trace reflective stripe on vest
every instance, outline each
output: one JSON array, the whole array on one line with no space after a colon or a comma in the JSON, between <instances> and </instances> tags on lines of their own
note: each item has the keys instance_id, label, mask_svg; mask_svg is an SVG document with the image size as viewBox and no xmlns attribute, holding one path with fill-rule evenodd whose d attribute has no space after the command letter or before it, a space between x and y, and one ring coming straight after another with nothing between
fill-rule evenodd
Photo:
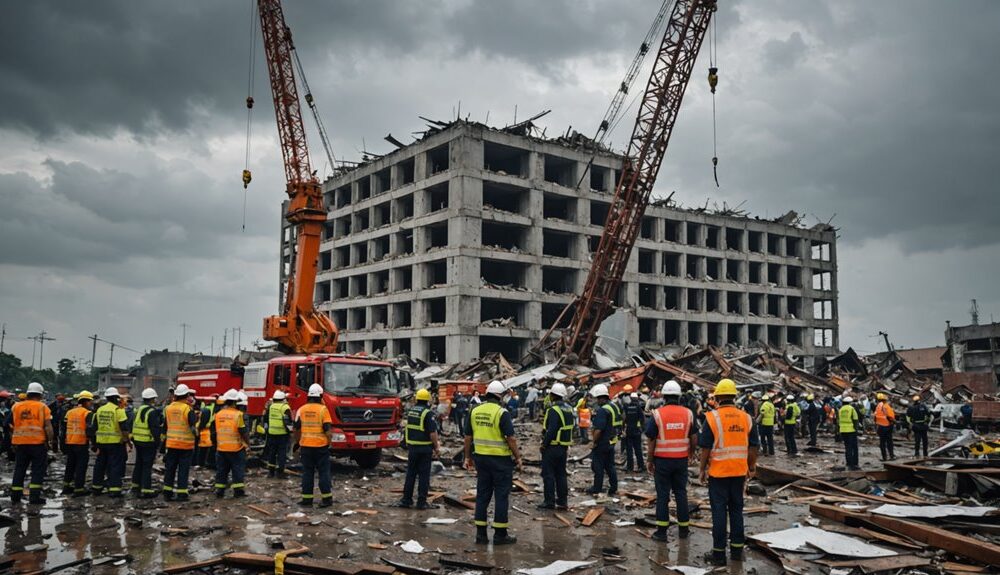
<instances>
[{"instance_id":1,"label":"reflective stripe on vest","mask_svg":"<svg viewBox=\"0 0 1000 575\"><path fill-rule=\"evenodd\" d=\"M96 431L96 443L101 444L117 444L122 443L124 439L120 425L119 412L125 413L117 404L111 403L107 403L99 408L95 413L96 422L97 426Z\"/></svg>"},{"instance_id":2,"label":"reflective stripe on vest","mask_svg":"<svg viewBox=\"0 0 1000 575\"><path fill-rule=\"evenodd\" d=\"M591 410L588 408L578 408L579 427L583 429L588 429L592 426L591 417Z\"/></svg>"},{"instance_id":3,"label":"reflective stripe on vest","mask_svg":"<svg viewBox=\"0 0 1000 575\"><path fill-rule=\"evenodd\" d=\"M612 429L606 433L610 433L609 443L613 445L618 443L619 437L619 431L622 425L621 413L618 407L613 403L609 402L600 407L610 414L611 418Z\"/></svg>"},{"instance_id":4,"label":"reflective stripe on vest","mask_svg":"<svg viewBox=\"0 0 1000 575\"><path fill-rule=\"evenodd\" d=\"M775 405L770 401L766 401L760 406L761 425L766 426L775 426Z\"/></svg>"},{"instance_id":5,"label":"reflective stripe on vest","mask_svg":"<svg viewBox=\"0 0 1000 575\"><path fill-rule=\"evenodd\" d=\"M424 406L414 406L408 410L406 415L405 440L407 445L417 446L428 445L433 445L429 439L416 439L416 431L423 435L421 437L426 436L425 424L427 415L430 413L430 409Z\"/></svg>"},{"instance_id":6,"label":"reflective stripe on vest","mask_svg":"<svg viewBox=\"0 0 1000 575\"><path fill-rule=\"evenodd\" d=\"M473 439L474 452L478 455L495 456L511 456L512 452L500 429L500 419L505 410L497 404L490 402L484 402L471 410L470 417Z\"/></svg>"},{"instance_id":7,"label":"reflective stripe on vest","mask_svg":"<svg viewBox=\"0 0 1000 575\"><path fill-rule=\"evenodd\" d=\"M204 416L204 409L207 409L209 414L207 421L199 433L199 441L198 445L203 448L212 447L211 431L216 413L216 405L214 403L202 408L201 415Z\"/></svg>"},{"instance_id":8,"label":"reflective stripe on vest","mask_svg":"<svg viewBox=\"0 0 1000 575\"><path fill-rule=\"evenodd\" d=\"M751 417L746 413L733 406L723 406L708 413L706 419L714 437L714 443L710 453L709 467L708 472L709 476L718 478L747 476L749 468L748 464L749 448L749 435L752 424Z\"/></svg>"},{"instance_id":9,"label":"reflective stripe on vest","mask_svg":"<svg viewBox=\"0 0 1000 575\"><path fill-rule=\"evenodd\" d=\"M678 405L666 405L653 411L653 417L658 431L654 446L654 456L662 458L687 458L689 454L691 430L693 426L693 415L689 409Z\"/></svg>"},{"instance_id":10,"label":"reflective stripe on vest","mask_svg":"<svg viewBox=\"0 0 1000 575\"><path fill-rule=\"evenodd\" d=\"M42 402L35 400L24 400L13 405L12 416L13 429L11 442L15 445L41 445L46 442L46 438L44 425L47 408Z\"/></svg>"},{"instance_id":11,"label":"reflective stripe on vest","mask_svg":"<svg viewBox=\"0 0 1000 575\"><path fill-rule=\"evenodd\" d=\"M268 435L287 435L288 431L286 427L284 416L290 412L290 406L284 402L275 402L270 405L268 412Z\"/></svg>"},{"instance_id":12,"label":"reflective stripe on vest","mask_svg":"<svg viewBox=\"0 0 1000 575\"><path fill-rule=\"evenodd\" d=\"M302 447L325 447L329 445L328 437L323 429L324 422L329 422L330 418L326 406L320 403L307 403L298 410L296 417L300 424L300 438L299 442Z\"/></svg>"},{"instance_id":13,"label":"reflective stripe on vest","mask_svg":"<svg viewBox=\"0 0 1000 575\"><path fill-rule=\"evenodd\" d=\"M557 446L571 446L573 442L572 434L574 425L573 424L572 414L570 414L570 419L567 423L566 413L561 405L555 404L545 414L543 418L543 432L548 429L547 422L549 414L554 410L558 415L560 419L560 426L555 438L550 443L550 445Z\"/></svg>"},{"instance_id":14,"label":"reflective stripe on vest","mask_svg":"<svg viewBox=\"0 0 1000 575\"><path fill-rule=\"evenodd\" d=\"M843 405L838 412L838 423L840 433L851 433L856 432L855 422L858 418L856 409L851 405Z\"/></svg>"},{"instance_id":15,"label":"reflective stripe on vest","mask_svg":"<svg viewBox=\"0 0 1000 575\"><path fill-rule=\"evenodd\" d=\"M243 449L244 445L240 430L244 425L243 413L237 409L230 407L223 409L215 415L213 424L215 428L217 444L217 450L220 452L237 452Z\"/></svg>"},{"instance_id":16,"label":"reflective stripe on vest","mask_svg":"<svg viewBox=\"0 0 1000 575\"><path fill-rule=\"evenodd\" d=\"M90 411L82 406L77 406L68 411L64 419L65 427L65 443L68 445L85 445L89 442L86 434L87 424L87 420L90 415Z\"/></svg>"},{"instance_id":17,"label":"reflective stripe on vest","mask_svg":"<svg viewBox=\"0 0 1000 575\"><path fill-rule=\"evenodd\" d=\"M189 413L193 410L187 403L175 401L165 408L166 432L166 444L166 448L190 450L195 448L195 436L189 423Z\"/></svg>"},{"instance_id":18,"label":"reflective stripe on vest","mask_svg":"<svg viewBox=\"0 0 1000 575\"><path fill-rule=\"evenodd\" d=\"M133 422L132 431L132 437L133 441L141 443L154 443L154 438L149 427L149 417L154 408L149 405L141 405L136 412Z\"/></svg>"},{"instance_id":19,"label":"reflective stripe on vest","mask_svg":"<svg viewBox=\"0 0 1000 575\"><path fill-rule=\"evenodd\" d=\"M890 426L890 417L894 418L894 414L890 414L891 408L889 408L885 402L879 402L875 409L874 418L876 425L885 427L886 426Z\"/></svg>"},{"instance_id":20,"label":"reflective stripe on vest","mask_svg":"<svg viewBox=\"0 0 1000 575\"><path fill-rule=\"evenodd\" d=\"M785 413L784 423L789 424L794 424L798 419L800 415L801 411L797 403L792 403L786 406Z\"/></svg>"}]
</instances>

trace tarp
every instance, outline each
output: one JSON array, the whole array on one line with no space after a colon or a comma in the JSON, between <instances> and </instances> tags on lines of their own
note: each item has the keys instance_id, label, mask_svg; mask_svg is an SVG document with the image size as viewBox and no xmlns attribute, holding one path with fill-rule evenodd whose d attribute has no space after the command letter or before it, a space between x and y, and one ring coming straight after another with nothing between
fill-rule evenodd
<instances>
[{"instance_id":1,"label":"tarp","mask_svg":"<svg viewBox=\"0 0 1000 575\"><path fill-rule=\"evenodd\" d=\"M554 379L560 380L566 377L563 373L556 371L558 363L551 363L540 366L507 379L500 380L504 385L505 389L512 389L533 381L544 376L550 377Z\"/></svg>"},{"instance_id":2,"label":"tarp","mask_svg":"<svg viewBox=\"0 0 1000 575\"><path fill-rule=\"evenodd\" d=\"M870 510L871 513L898 518L936 518L961 516L966 517L983 517L996 512L999 508L993 507L982 507L951 505L935 505L915 506L886 504Z\"/></svg>"},{"instance_id":3,"label":"tarp","mask_svg":"<svg viewBox=\"0 0 1000 575\"><path fill-rule=\"evenodd\" d=\"M595 561L572 561L558 560L544 567L524 569L519 569L517 573L523 575L560 575L567 572L587 567L596 563Z\"/></svg>"},{"instance_id":4,"label":"tarp","mask_svg":"<svg viewBox=\"0 0 1000 575\"><path fill-rule=\"evenodd\" d=\"M751 536L752 539L766 543L770 548L789 551L807 553L813 552L817 549L832 555L865 558L885 557L898 555L894 551L881 547L869 544L859 539L813 527L808 526L794 528Z\"/></svg>"}]
</instances>

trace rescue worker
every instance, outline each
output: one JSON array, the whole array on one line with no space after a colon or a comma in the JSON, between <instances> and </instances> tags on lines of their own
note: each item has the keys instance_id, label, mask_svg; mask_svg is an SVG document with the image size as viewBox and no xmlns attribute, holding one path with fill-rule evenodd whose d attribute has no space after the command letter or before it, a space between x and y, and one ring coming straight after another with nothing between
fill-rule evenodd
<instances>
[{"instance_id":1,"label":"rescue worker","mask_svg":"<svg viewBox=\"0 0 1000 575\"><path fill-rule=\"evenodd\" d=\"M757 421L760 436L761 450L761 455L774 455L774 432L776 409L772 401L770 393L762 395L762 402L760 406Z\"/></svg>"},{"instance_id":2,"label":"rescue worker","mask_svg":"<svg viewBox=\"0 0 1000 575\"><path fill-rule=\"evenodd\" d=\"M879 440L879 444L882 461L891 460L895 460L893 437L893 430L896 418L893 408L889 405L887 395L883 393L876 394L877 403L874 409L874 421Z\"/></svg>"},{"instance_id":3,"label":"rescue worker","mask_svg":"<svg viewBox=\"0 0 1000 575\"><path fill-rule=\"evenodd\" d=\"M789 456L797 456L796 431L797 426L801 412L801 408L795 401L794 395L789 394L786 398L786 404L783 413L783 429L786 451Z\"/></svg>"},{"instance_id":4,"label":"rescue worker","mask_svg":"<svg viewBox=\"0 0 1000 575\"><path fill-rule=\"evenodd\" d=\"M617 495L618 479L615 467L615 456L614 447L618 442L622 424L621 413L617 405L610 401L608 388L603 384L595 384L589 392L599 405L592 416L593 422L593 437L591 457L594 476L594 483L588 494L597 495L603 490L604 475L608 474L609 486L608 496Z\"/></svg>"},{"instance_id":5,"label":"rescue worker","mask_svg":"<svg viewBox=\"0 0 1000 575\"><path fill-rule=\"evenodd\" d=\"M494 498L493 545L515 544L517 539L509 534L509 500L515 467L519 472L523 472L521 455L516 442L511 416L500 404L505 389L501 381L493 381L487 387L485 401L472 409L466 422L466 435L464 445L465 466L467 470L476 470L477 476L474 522L476 527L476 544L489 544L487 514L490 500Z\"/></svg>"},{"instance_id":6,"label":"rescue worker","mask_svg":"<svg viewBox=\"0 0 1000 575\"><path fill-rule=\"evenodd\" d=\"M5 454L9 460L13 460L13 453L11 449L11 393L5 389L0 392L0 454Z\"/></svg>"},{"instance_id":7,"label":"rescue worker","mask_svg":"<svg viewBox=\"0 0 1000 575\"><path fill-rule=\"evenodd\" d=\"M624 409L632 400L631 399L633 388L630 384L626 384L611 403L615 406L623 417ZM622 430L619 434L619 447L620 453L624 458L626 455L628 442L624 439L624 422L623 420Z\"/></svg>"},{"instance_id":8,"label":"rescue worker","mask_svg":"<svg viewBox=\"0 0 1000 575\"><path fill-rule=\"evenodd\" d=\"M54 400L48 404L52 418L53 431L56 437L60 439L59 447L62 448L61 437L62 439L61 427L64 417L70 406L66 405L66 397L62 394L57 394Z\"/></svg>"},{"instance_id":9,"label":"rescue worker","mask_svg":"<svg viewBox=\"0 0 1000 575\"><path fill-rule=\"evenodd\" d=\"M584 396L576 403L576 410L581 444L588 444L590 441L589 432L592 426L592 412L589 406L586 396Z\"/></svg>"},{"instance_id":10,"label":"rescue worker","mask_svg":"<svg viewBox=\"0 0 1000 575\"><path fill-rule=\"evenodd\" d=\"M285 469L287 458L289 436L293 428L291 409L287 402L285 392L279 389L274 392L271 403L267 410L266 443L268 477L284 477Z\"/></svg>"},{"instance_id":11,"label":"rescue worker","mask_svg":"<svg viewBox=\"0 0 1000 575\"><path fill-rule=\"evenodd\" d=\"M154 388L147 388L142 391L141 397L143 402L135 412L132 422L132 440L135 451L135 459L132 476L132 490L135 495L147 499L157 497L152 485L152 470L163 433L163 413L156 405L158 395Z\"/></svg>"},{"instance_id":12,"label":"rescue worker","mask_svg":"<svg viewBox=\"0 0 1000 575\"><path fill-rule=\"evenodd\" d=\"M626 451L626 469L630 472L636 471L641 472L645 466L643 459L642 442L642 437L645 426L645 419L643 411L644 404L639 399L637 393L633 393L628 403L623 406L622 415L624 426L624 440Z\"/></svg>"},{"instance_id":13,"label":"rescue worker","mask_svg":"<svg viewBox=\"0 0 1000 575\"><path fill-rule=\"evenodd\" d=\"M307 394L307 403L297 410L294 420L294 440L299 452L302 469L300 505L311 506L314 499L314 476L318 475L319 488L321 496L320 507L332 506L333 498L330 475L330 443L332 439L332 418L323 401L323 385L313 383L309 388Z\"/></svg>"},{"instance_id":14,"label":"rescue worker","mask_svg":"<svg viewBox=\"0 0 1000 575\"><path fill-rule=\"evenodd\" d=\"M913 395L913 403L908 409L906 413L907 421L914 435L914 457L919 457L922 448L923 456L928 457L928 431L932 422L933 417L930 411L922 401L920 395Z\"/></svg>"},{"instance_id":15,"label":"rescue worker","mask_svg":"<svg viewBox=\"0 0 1000 575\"><path fill-rule=\"evenodd\" d=\"M667 530L669 524L669 500L672 491L675 503L679 538L688 538L690 525L687 495L688 461L695 451L697 430L692 411L679 404L681 393L680 385L674 380L665 382L660 392L666 404L654 410L646 425L645 434L649 439L647 469L653 475L656 491L656 530L651 537L658 541L668 541Z\"/></svg>"},{"instance_id":16,"label":"rescue worker","mask_svg":"<svg viewBox=\"0 0 1000 575\"><path fill-rule=\"evenodd\" d=\"M86 473L89 461L89 443L87 431L92 416L91 407L93 395L90 391L82 391L76 396L77 405L65 413L63 423L60 427L61 433L60 443L63 452L66 456L64 478L64 487L61 495L79 497L85 495Z\"/></svg>"},{"instance_id":17,"label":"rescue worker","mask_svg":"<svg viewBox=\"0 0 1000 575\"><path fill-rule=\"evenodd\" d=\"M98 408L91 419L97 455L94 466L91 490L94 495L101 494L106 490L110 497L119 498L123 496L122 487L127 457L128 434L130 427L126 413L120 404L120 395L116 387L108 387L105 392L106 403Z\"/></svg>"},{"instance_id":18,"label":"rescue worker","mask_svg":"<svg viewBox=\"0 0 1000 575\"><path fill-rule=\"evenodd\" d=\"M706 425L702 428L697 445L702 448L700 462L700 480L704 485L707 481L712 513L713 548L704 558L716 566L726 565L727 518L729 526L729 541L730 557L737 561L742 560L745 539L743 515L745 481L754 474L757 460L757 449L759 442L752 418L733 404L737 392L735 383L729 379L722 379L714 390L714 396L720 406L706 414Z\"/></svg>"},{"instance_id":19,"label":"rescue worker","mask_svg":"<svg viewBox=\"0 0 1000 575\"><path fill-rule=\"evenodd\" d=\"M230 389L223 395L224 407L214 414L212 430L212 442L216 450L215 494L217 498L224 498L227 487L232 487L234 497L245 497L245 486L246 456L249 445L249 433L243 413L237 405L241 400L240 393L234 389Z\"/></svg>"},{"instance_id":20,"label":"rescue worker","mask_svg":"<svg viewBox=\"0 0 1000 575\"><path fill-rule=\"evenodd\" d=\"M420 388L415 393L415 404L405 412L405 439L408 456L402 498L398 503L399 507L408 508L413 505L413 492L416 483L417 489L416 509L425 510L431 508L427 500L430 488L431 462L439 457L438 429L430 407L431 393L427 388Z\"/></svg>"},{"instance_id":21,"label":"rescue worker","mask_svg":"<svg viewBox=\"0 0 1000 575\"><path fill-rule=\"evenodd\" d=\"M215 413L218 408L218 403L219 399L217 395L212 395L202 401L202 404L200 409L198 442L195 454L194 466L199 468L206 467L213 468L215 460L213 452L213 445L211 440L212 428Z\"/></svg>"},{"instance_id":22,"label":"rescue worker","mask_svg":"<svg viewBox=\"0 0 1000 575\"><path fill-rule=\"evenodd\" d=\"M54 433L51 421L51 410L41 401L45 390L40 383L32 382L28 386L25 399L14 404L11 415L12 421L12 446L15 452L15 463L11 491L11 503L20 503L24 490L24 480L30 466L31 474L29 485L29 504L45 504L42 491L47 467L47 446L51 446L54 451L57 447L57 439Z\"/></svg>"},{"instance_id":23,"label":"rescue worker","mask_svg":"<svg viewBox=\"0 0 1000 575\"><path fill-rule=\"evenodd\" d=\"M823 404L816 400L814 394L810 393L806 397L808 404L807 415L806 413L809 435L810 439L807 445L813 447L818 446L818 427L825 417L825 413Z\"/></svg>"},{"instance_id":24,"label":"rescue worker","mask_svg":"<svg viewBox=\"0 0 1000 575\"><path fill-rule=\"evenodd\" d=\"M164 498L168 501L176 500L185 501L189 500L188 480L198 434L199 412L192 407L194 402L193 391L185 384L178 384L174 391L174 401L165 408L164 415L166 430L164 465L164 483L163 488Z\"/></svg>"},{"instance_id":25,"label":"rescue worker","mask_svg":"<svg viewBox=\"0 0 1000 575\"><path fill-rule=\"evenodd\" d=\"M848 470L859 470L858 433L861 429L861 425L860 416L857 410L853 405L853 397L846 395L842 399L843 404L838 411L838 427L840 436L845 446L845 457Z\"/></svg>"},{"instance_id":26,"label":"rescue worker","mask_svg":"<svg viewBox=\"0 0 1000 575\"><path fill-rule=\"evenodd\" d=\"M566 402L567 389L563 383L554 383L550 389L551 407L544 413L542 425L543 430L540 448L541 458L541 474L543 481L543 502L536 508L564 510L568 509L567 455L569 447L573 444L574 415L572 407Z\"/></svg>"}]
</instances>

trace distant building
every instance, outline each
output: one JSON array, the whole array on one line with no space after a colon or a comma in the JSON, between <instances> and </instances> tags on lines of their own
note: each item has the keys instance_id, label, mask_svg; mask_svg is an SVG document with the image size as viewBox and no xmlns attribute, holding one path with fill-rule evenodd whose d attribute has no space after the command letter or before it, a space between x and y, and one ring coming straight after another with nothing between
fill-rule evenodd
<instances>
[{"instance_id":1,"label":"distant building","mask_svg":"<svg viewBox=\"0 0 1000 575\"><path fill-rule=\"evenodd\" d=\"M1000 377L1000 323L960 326L952 326L949 321L945 333L945 339L948 346L944 356L946 365L954 372L961 373L987 373L992 374L994 386Z\"/></svg>"},{"instance_id":2,"label":"distant building","mask_svg":"<svg viewBox=\"0 0 1000 575\"><path fill-rule=\"evenodd\" d=\"M165 397L176 380L177 373L187 366L197 365L204 368L228 367L232 362L231 358L165 350L151 351L142 356L139 367L135 372L135 376L131 392L132 396L138 397L144 388L154 388L161 398Z\"/></svg>"}]
</instances>

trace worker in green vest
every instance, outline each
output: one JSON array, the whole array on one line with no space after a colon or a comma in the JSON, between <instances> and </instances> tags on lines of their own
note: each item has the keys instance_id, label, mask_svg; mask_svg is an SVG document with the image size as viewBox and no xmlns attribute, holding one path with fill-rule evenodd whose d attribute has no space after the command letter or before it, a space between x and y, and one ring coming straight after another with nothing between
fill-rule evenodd
<instances>
[{"instance_id":1,"label":"worker in green vest","mask_svg":"<svg viewBox=\"0 0 1000 575\"><path fill-rule=\"evenodd\" d=\"M415 404L405 412L406 425L405 430L405 441L408 454L408 460L402 498L398 503L398 507L409 508L413 505L413 490L417 486L417 495L416 508L422 510L431 509L427 499L430 488L430 478L433 459L439 458L438 429L433 412L430 408L431 392L423 387L415 392Z\"/></svg>"},{"instance_id":2,"label":"worker in green vest","mask_svg":"<svg viewBox=\"0 0 1000 575\"><path fill-rule=\"evenodd\" d=\"M132 440L136 454L132 477L132 493L142 498L155 498L157 494L152 487L152 470L164 431L162 410L156 407L157 395L155 389L147 388L142 393L143 404L136 410L132 425Z\"/></svg>"},{"instance_id":3,"label":"worker in green vest","mask_svg":"<svg viewBox=\"0 0 1000 575\"><path fill-rule=\"evenodd\" d=\"M801 409L795 400L794 395L789 394L786 398L786 404L783 413L783 429L786 451L789 456L797 456L796 434L799 420L801 413Z\"/></svg>"},{"instance_id":4,"label":"worker in green vest","mask_svg":"<svg viewBox=\"0 0 1000 575\"><path fill-rule=\"evenodd\" d=\"M760 437L761 451L761 455L774 455L774 431L776 410L770 394L764 394L758 411L757 420Z\"/></svg>"},{"instance_id":5,"label":"worker in green vest","mask_svg":"<svg viewBox=\"0 0 1000 575\"><path fill-rule=\"evenodd\" d=\"M538 505L538 509L551 509L566 510L568 505L567 455L569 447L573 444L573 433L575 418L573 410L565 400L567 390L563 383L553 383L549 393L551 405L544 413L542 425L541 464L541 473L543 481L543 502Z\"/></svg>"},{"instance_id":6,"label":"worker in green vest","mask_svg":"<svg viewBox=\"0 0 1000 575\"><path fill-rule=\"evenodd\" d=\"M284 477L290 434L293 428L291 409L286 400L286 393L279 389L274 392L268 411L266 431L267 435L265 449L267 453L267 464L269 477Z\"/></svg>"},{"instance_id":7,"label":"worker in green vest","mask_svg":"<svg viewBox=\"0 0 1000 575\"><path fill-rule=\"evenodd\" d=\"M845 455L847 468L850 470L859 470L858 433L861 429L860 417L857 410L853 405L853 398L845 394L842 399L843 403L838 412L838 423L840 435L845 445Z\"/></svg>"},{"instance_id":8,"label":"worker in green vest","mask_svg":"<svg viewBox=\"0 0 1000 575\"><path fill-rule=\"evenodd\" d=\"M118 498L123 497L122 486L126 465L129 427L127 414L120 404L120 394L116 388L110 387L105 390L106 403L98 408L91 420L98 454L94 466L92 485L92 493L99 494L107 490L109 497Z\"/></svg>"}]
</instances>

